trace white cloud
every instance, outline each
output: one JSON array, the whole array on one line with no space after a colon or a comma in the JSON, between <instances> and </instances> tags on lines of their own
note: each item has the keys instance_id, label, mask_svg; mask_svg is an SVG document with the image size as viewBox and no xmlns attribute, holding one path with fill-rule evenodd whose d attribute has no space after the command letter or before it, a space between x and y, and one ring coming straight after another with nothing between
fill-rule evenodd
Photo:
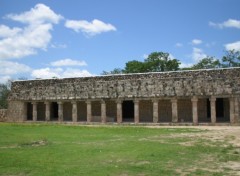
<instances>
[{"instance_id":1,"label":"white cloud","mask_svg":"<svg viewBox=\"0 0 240 176\"><path fill-rule=\"evenodd\" d=\"M4 37L0 42L0 59L16 58L20 58L34 54L36 55L37 49L41 49L45 50L47 47L52 37L50 32L53 28L52 23L57 24L62 17L56 14L48 7L42 4L38 4L29 11L22 13L18 15L14 14L7 15L7 18L20 22L29 24L25 27L21 28L10 28L6 26L1 26L2 29L4 29L4 32L0 33L1 36Z\"/></svg>"},{"instance_id":2,"label":"white cloud","mask_svg":"<svg viewBox=\"0 0 240 176\"><path fill-rule=\"evenodd\" d=\"M0 83L4 83L3 84L7 83L8 80L11 80L11 77L7 75L3 76L0 75Z\"/></svg>"},{"instance_id":3,"label":"white cloud","mask_svg":"<svg viewBox=\"0 0 240 176\"><path fill-rule=\"evenodd\" d=\"M193 39L191 43L194 45L198 45L202 43L202 40L198 39Z\"/></svg>"},{"instance_id":4,"label":"white cloud","mask_svg":"<svg viewBox=\"0 0 240 176\"><path fill-rule=\"evenodd\" d=\"M116 28L116 27L111 24L102 22L102 21L95 19L91 22L89 22L85 20L78 20L80 21L72 20L67 20L65 24L65 27L72 29L76 32L82 32L90 36L91 36L105 32L114 31L118 30Z\"/></svg>"},{"instance_id":5,"label":"white cloud","mask_svg":"<svg viewBox=\"0 0 240 176\"><path fill-rule=\"evenodd\" d=\"M46 67L48 68L45 68L33 70L31 76L35 78L39 78L46 79L55 77L60 78L77 77L81 77L94 76L86 70L75 69L69 68L64 69L60 68L52 68Z\"/></svg>"},{"instance_id":6,"label":"white cloud","mask_svg":"<svg viewBox=\"0 0 240 176\"><path fill-rule=\"evenodd\" d=\"M20 58L26 56L34 54L37 52L36 49L46 49L48 44L49 43L51 39L51 35L49 31L53 28L51 24L41 24L34 28L30 27L30 26L24 29L24 31L19 34L12 37L5 38L2 40L0 40L0 59L16 58Z\"/></svg>"},{"instance_id":7,"label":"white cloud","mask_svg":"<svg viewBox=\"0 0 240 176\"><path fill-rule=\"evenodd\" d=\"M148 54L144 54L143 57L145 59L147 59L149 55Z\"/></svg>"},{"instance_id":8,"label":"white cloud","mask_svg":"<svg viewBox=\"0 0 240 176\"><path fill-rule=\"evenodd\" d=\"M170 52L169 57L171 59L175 59L175 58Z\"/></svg>"},{"instance_id":9,"label":"white cloud","mask_svg":"<svg viewBox=\"0 0 240 176\"><path fill-rule=\"evenodd\" d=\"M216 42L209 42L211 43L207 43L204 45L208 48L210 48L216 45Z\"/></svg>"},{"instance_id":10,"label":"white cloud","mask_svg":"<svg viewBox=\"0 0 240 176\"><path fill-rule=\"evenodd\" d=\"M18 27L12 28L12 29L7 26L3 25L0 25L0 38L10 37L14 36L23 30L20 28L16 28Z\"/></svg>"},{"instance_id":11,"label":"white cloud","mask_svg":"<svg viewBox=\"0 0 240 176\"><path fill-rule=\"evenodd\" d=\"M62 73L62 77L66 78L69 77L85 77L94 76L86 70L75 69L69 68L67 69Z\"/></svg>"},{"instance_id":12,"label":"white cloud","mask_svg":"<svg viewBox=\"0 0 240 176\"><path fill-rule=\"evenodd\" d=\"M60 60L53 62L51 62L51 65L56 67L67 66L85 66L87 65L85 61L74 60L70 59L62 59L64 60Z\"/></svg>"},{"instance_id":13,"label":"white cloud","mask_svg":"<svg viewBox=\"0 0 240 176\"><path fill-rule=\"evenodd\" d=\"M43 69L39 69L33 70L31 76L37 78L47 78L60 77L60 73L64 70L60 68L53 68L55 69L49 68L41 68Z\"/></svg>"},{"instance_id":14,"label":"white cloud","mask_svg":"<svg viewBox=\"0 0 240 176\"><path fill-rule=\"evenodd\" d=\"M1 61L0 59L0 83L5 83L9 80L10 80L12 75L15 75L23 73L27 73L31 71L31 68L28 66L24 64L21 64L16 62L6 61Z\"/></svg>"},{"instance_id":15,"label":"white cloud","mask_svg":"<svg viewBox=\"0 0 240 176\"><path fill-rule=\"evenodd\" d=\"M204 58L208 57L207 56L203 51L203 50L199 48L195 48L194 46L193 50L192 55L191 55L194 61L197 62Z\"/></svg>"},{"instance_id":16,"label":"white cloud","mask_svg":"<svg viewBox=\"0 0 240 176\"><path fill-rule=\"evenodd\" d=\"M20 73L24 73L32 71L31 70L31 68L29 66L15 62L7 61L1 61L0 59L0 75L2 75L7 76L16 74Z\"/></svg>"},{"instance_id":17,"label":"white cloud","mask_svg":"<svg viewBox=\"0 0 240 176\"><path fill-rule=\"evenodd\" d=\"M221 28L219 29L226 28L236 28L240 29L240 20L231 19L227 19L229 20L222 22L224 23L215 23L210 21L209 24L211 26Z\"/></svg>"},{"instance_id":18,"label":"white cloud","mask_svg":"<svg viewBox=\"0 0 240 176\"><path fill-rule=\"evenodd\" d=\"M183 63L182 61L179 67L182 68L188 68L194 65L191 63Z\"/></svg>"},{"instance_id":19,"label":"white cloud","mask_svg":"<svg viewBox=\"0 0 240 176\"><path fill-rule=\"evenodd\" d=\"M6 16L7 18L23 23L32 24L30 25L34 24L36 25L46 23L53 23L57 24L59 21L59 20L63 18L61 15L56 14L47 6L43 4L37 4L36 6L29 11L21 13L22 14L10 14Z\"/></svg>"},{"instance_id":20,"label":"white cloud","mask_svg":"<svg viewBox=\"0 0 240 176\"><path fill-rule=\"evenodd\" d=\"M225 45L225 49L228 50L233 50L240 51L240 41L235 41L237 42L227 44Z\"/></svg>"},{"instance_id":21,"label":"white cloud","mask_svg":"<svg viewBox=\"0 0 240 176\"><path fill-rule=\"evenodd\" d=\"M52 43L51 46L51 48L63 49L67 48L67 45L66 44L62 44Z\"/></svg>"},{"instance_id":22,"label":"white cloud","mask_svg":"<svg viewBox=\"0 0 240 176\"><path fill-rule=\"evenodd\" d=\"M175 47L179 47L179 48L183 46L183 44L181 43L177 43L176 42Z\"/></svg>"}]
</instances>

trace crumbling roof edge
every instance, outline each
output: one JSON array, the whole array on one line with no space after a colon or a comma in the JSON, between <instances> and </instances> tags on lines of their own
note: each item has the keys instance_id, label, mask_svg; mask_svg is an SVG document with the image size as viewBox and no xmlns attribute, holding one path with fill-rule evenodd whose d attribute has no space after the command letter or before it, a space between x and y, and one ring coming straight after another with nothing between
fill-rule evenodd
<instances>
[{"instance_id":1,"label":"crumbling roof edge","mask_svg":"<svg viewBox=\"0 0 240 176\"><path fill-rule=\"evenodd\" d=\"M22 80L18 80L12 82L20 82L31 81L35 81L52 80L60 80L76 78L87 78L104 77L124 76L137 75L142 75L159 74L165 74L172 73L189 72L205 71L222 70L227 70L236 69L240 69L240 67L230 67L226 68L222 68L206 69L189 70L182 70L172 71L158 72L154 72L138 73L133 73L121 74L117 74L101 75L97 75L82 77L74 77L58 78L53 78L37 79Z\"/></svg>"}]
</instances>

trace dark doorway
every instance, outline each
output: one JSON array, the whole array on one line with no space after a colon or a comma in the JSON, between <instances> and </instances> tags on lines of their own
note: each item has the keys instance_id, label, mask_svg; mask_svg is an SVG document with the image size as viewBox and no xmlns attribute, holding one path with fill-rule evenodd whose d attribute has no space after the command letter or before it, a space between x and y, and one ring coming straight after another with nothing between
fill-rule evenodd
<instances>
[{"instance_id":1,"label":"dark doorway","mask_svg":"<svg viewBox=\"0 0 240 176\"><path fill-rule=\"evenodd\" d=\"M216 101L216 118L224 118L224 103L223 98L217 98ZM210 101L208 98L207 103L207 117L210 118L211 116L211 112Z\"/></svg>"},{"instance_id":2,"label":"dark doorway","mask_svg":"<svg viewBox=\"0 0 240 176\"><path fill-rule=\"evenodd\" d=\"M33 105L31 103L27 103L27 120L33 120L33 113L32 115L33 111Z\"/></svg>"},{"instance_id":3,"label":"dark doorway","mask_svg":"<svg viewBox=\"0 0 240 176\"><path fill-rule=\"evenodd\" d=\"M216 101L216 117L219 118L224 118L224 103L223 98L217 98Z\"/></svg>"},{"instance_id":4,"label":"dark doorway","mask_svg":"<svg viewBox=\"0 0 240 176\"><path fill-rule=\"evenodd\" d=\"M58 106L57 102L54 102L50 105L52 106L51 109L51 119L49 120L58 120Z\"/></svg>"},{"instance_id":5,"label":"dark doorway","mask_svg":"<svg viewBox=\"0 0 240 176\"><path fill-rule=\"evenodd\" d=\"M134 102L132 101L123 101L122 106L122 111L123 121L134 121Z\"/></svg>"},{"instance_id":6,"label":"dark doorway","mask_svg":"<svg viewBox=\"0 0 240 176\"><path fill-rule=\"evenodd\" d=\"M207 118L209 119L211 116L211 112L210 101L211 100L207 99Z\"/></svg>"}]
</instances>

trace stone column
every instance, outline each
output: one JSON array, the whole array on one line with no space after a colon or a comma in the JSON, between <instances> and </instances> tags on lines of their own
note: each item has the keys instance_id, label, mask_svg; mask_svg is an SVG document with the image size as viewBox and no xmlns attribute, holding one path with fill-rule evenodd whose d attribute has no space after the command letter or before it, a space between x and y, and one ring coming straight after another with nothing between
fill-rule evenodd
<instances>
[{"instance_id":1,"label":"stone column","mask_svg":"<svg viewBox=\"0 0 240 176\"><path fill-rule=\"evenodd\" d=\"M116 101L117 105L117 123L122 123L122 101L120 100L118 100Z\"/></svg>"},{"instance_id":2,"label":"stone column","mask_svg":"<svg viewBox=\"0 0 240 176\"><path fill-rule=\"evenodd\" d=\"M91 101L89 100L86 101L87 107L87 121L88 123L92 121L92 110Z\"/></svg>"},{"instance_id":3,"label":"stone column","mask_svg":"<svg viewBox=\"0 0 240 176\"><path fill-rule=\"evenodd\" d=\"M58 104L58 119L61 123L63 120L63 102L57 102Z\"/></svg>"},{"instance_id":4,"label":"stone column","mask_svg":"<svg viewBox=\"0 0 240 176\"><path fill-rule=\"evenodd\" d=\"M198 98L196 97L194 97L191 99L192 103L192 108L193 120L193 124L196 125L198 124Z\"/></svg>"},{"instance_id":5,"label":"stone column","mask_svg":"<svg viewBox=\"0 0 240 176\"><path fill-rule=\"evenodd\" d=\"M233 104L235 104L234 108L235 112L235 122L239 122L240 121L239 117L240 119L239 114L239 99L237 96L235 99L235 103Z\"/></svg>"},{"instance_id":6,"label":"stone column","mask_svg":"<svg viewBox=\"0 0 240 176\"><path fill-rule=\"evenodd\" d=\"M106 114L106 105L105 101L102 100L101 103L101 121L102 123L106 123L106 117L107 119Z\"/></svg>"},{"instance_id":7,"label":"stone column","mask_svg":"<svg viewBox=\"0 0 240 176\"><path fill-rule=\"evenodd\" d=\"M178 123L178 113L177 100L178 99L175 98L171 99L172 107L172 122L176 123L177 121Z\"/></svg>"},{"instance_id":8,"label":"stone column","mask_svg":"<svg viewBox=\"0 0 240 176\"><path fill-rule=\"evenodd\" d=\"M73 122L77 122L77 102L75 101L70 102L72 103L72 120Z\"/></svg>"},{"instance_id":9,"label":"stone column","mask_svg":"<svg viewBox=\"0 0 240 176\"><path fill-rule=\"evenodd\" d=\"M235 104L235 98L229 98L230 110L230 123L235 123L235 110L234 112Z\"/></svg>"},{"instance_id":10,"label":"stone column","mask_svg":"<svg viewBox=\"0 0 240 176\"><path fill-rule=\"evenodd\" d=\"M139 100L134 100L134 121L135 123L139 123Z\"/></svg>"},{"instance_id":11,"label":"stone column","mask_svg":"<svg viewBox=\"0 0 240 176\"><path fill-rule=\"evenodd\" d=\"M153 104L153 123L158 123L158 117L159 119L158 110L158 99L154 99L152 100Z\"/></svg>"},{"instance_id":12,"label":"stone column","mask_svg":"<svg viewBox=\"0 0 240 176\"><path fill-rule=\"evenodd\" d=\"M32 102L33 108L33 114L32 112L33 116L33 121L37 121L37 102Z\"/></svg>"},{"instance_id":13,"label":"stone column","mask_svg":"<svg viewBox=\"0 0 240 176\"><path fill-rule=\"evenodd\" d=\"M50 102L46 101L48 102L45 102L45 119L46 121L50 121Z\"/></svg>"},{"instance_id":14,"label":"stone column","mask_svg":"<svg viewBox=\"0 0 240 176\"><path fill-rule=\"evenodd\" d=\"M211 121L212 123L216 123L216 97L212 97L210 98L210 102L211 116Z\"/></svg>"}]
</instances>

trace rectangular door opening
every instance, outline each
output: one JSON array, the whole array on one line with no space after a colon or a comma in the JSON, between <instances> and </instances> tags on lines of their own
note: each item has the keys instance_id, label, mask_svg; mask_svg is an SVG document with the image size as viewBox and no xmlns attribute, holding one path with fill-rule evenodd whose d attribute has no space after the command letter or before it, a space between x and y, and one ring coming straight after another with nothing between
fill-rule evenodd
<instances>
[{"instance_id":1,"label":"rectangular door opening","mask_svg":"<svg viewBox=\"0 0 240 176\"><path fill-rule=\"evenodd\" d=\"M122 106L122 111L123 121L130 122L134 121L134 102L132 101L123 101Z\"/></svg>"}]
</instances>

